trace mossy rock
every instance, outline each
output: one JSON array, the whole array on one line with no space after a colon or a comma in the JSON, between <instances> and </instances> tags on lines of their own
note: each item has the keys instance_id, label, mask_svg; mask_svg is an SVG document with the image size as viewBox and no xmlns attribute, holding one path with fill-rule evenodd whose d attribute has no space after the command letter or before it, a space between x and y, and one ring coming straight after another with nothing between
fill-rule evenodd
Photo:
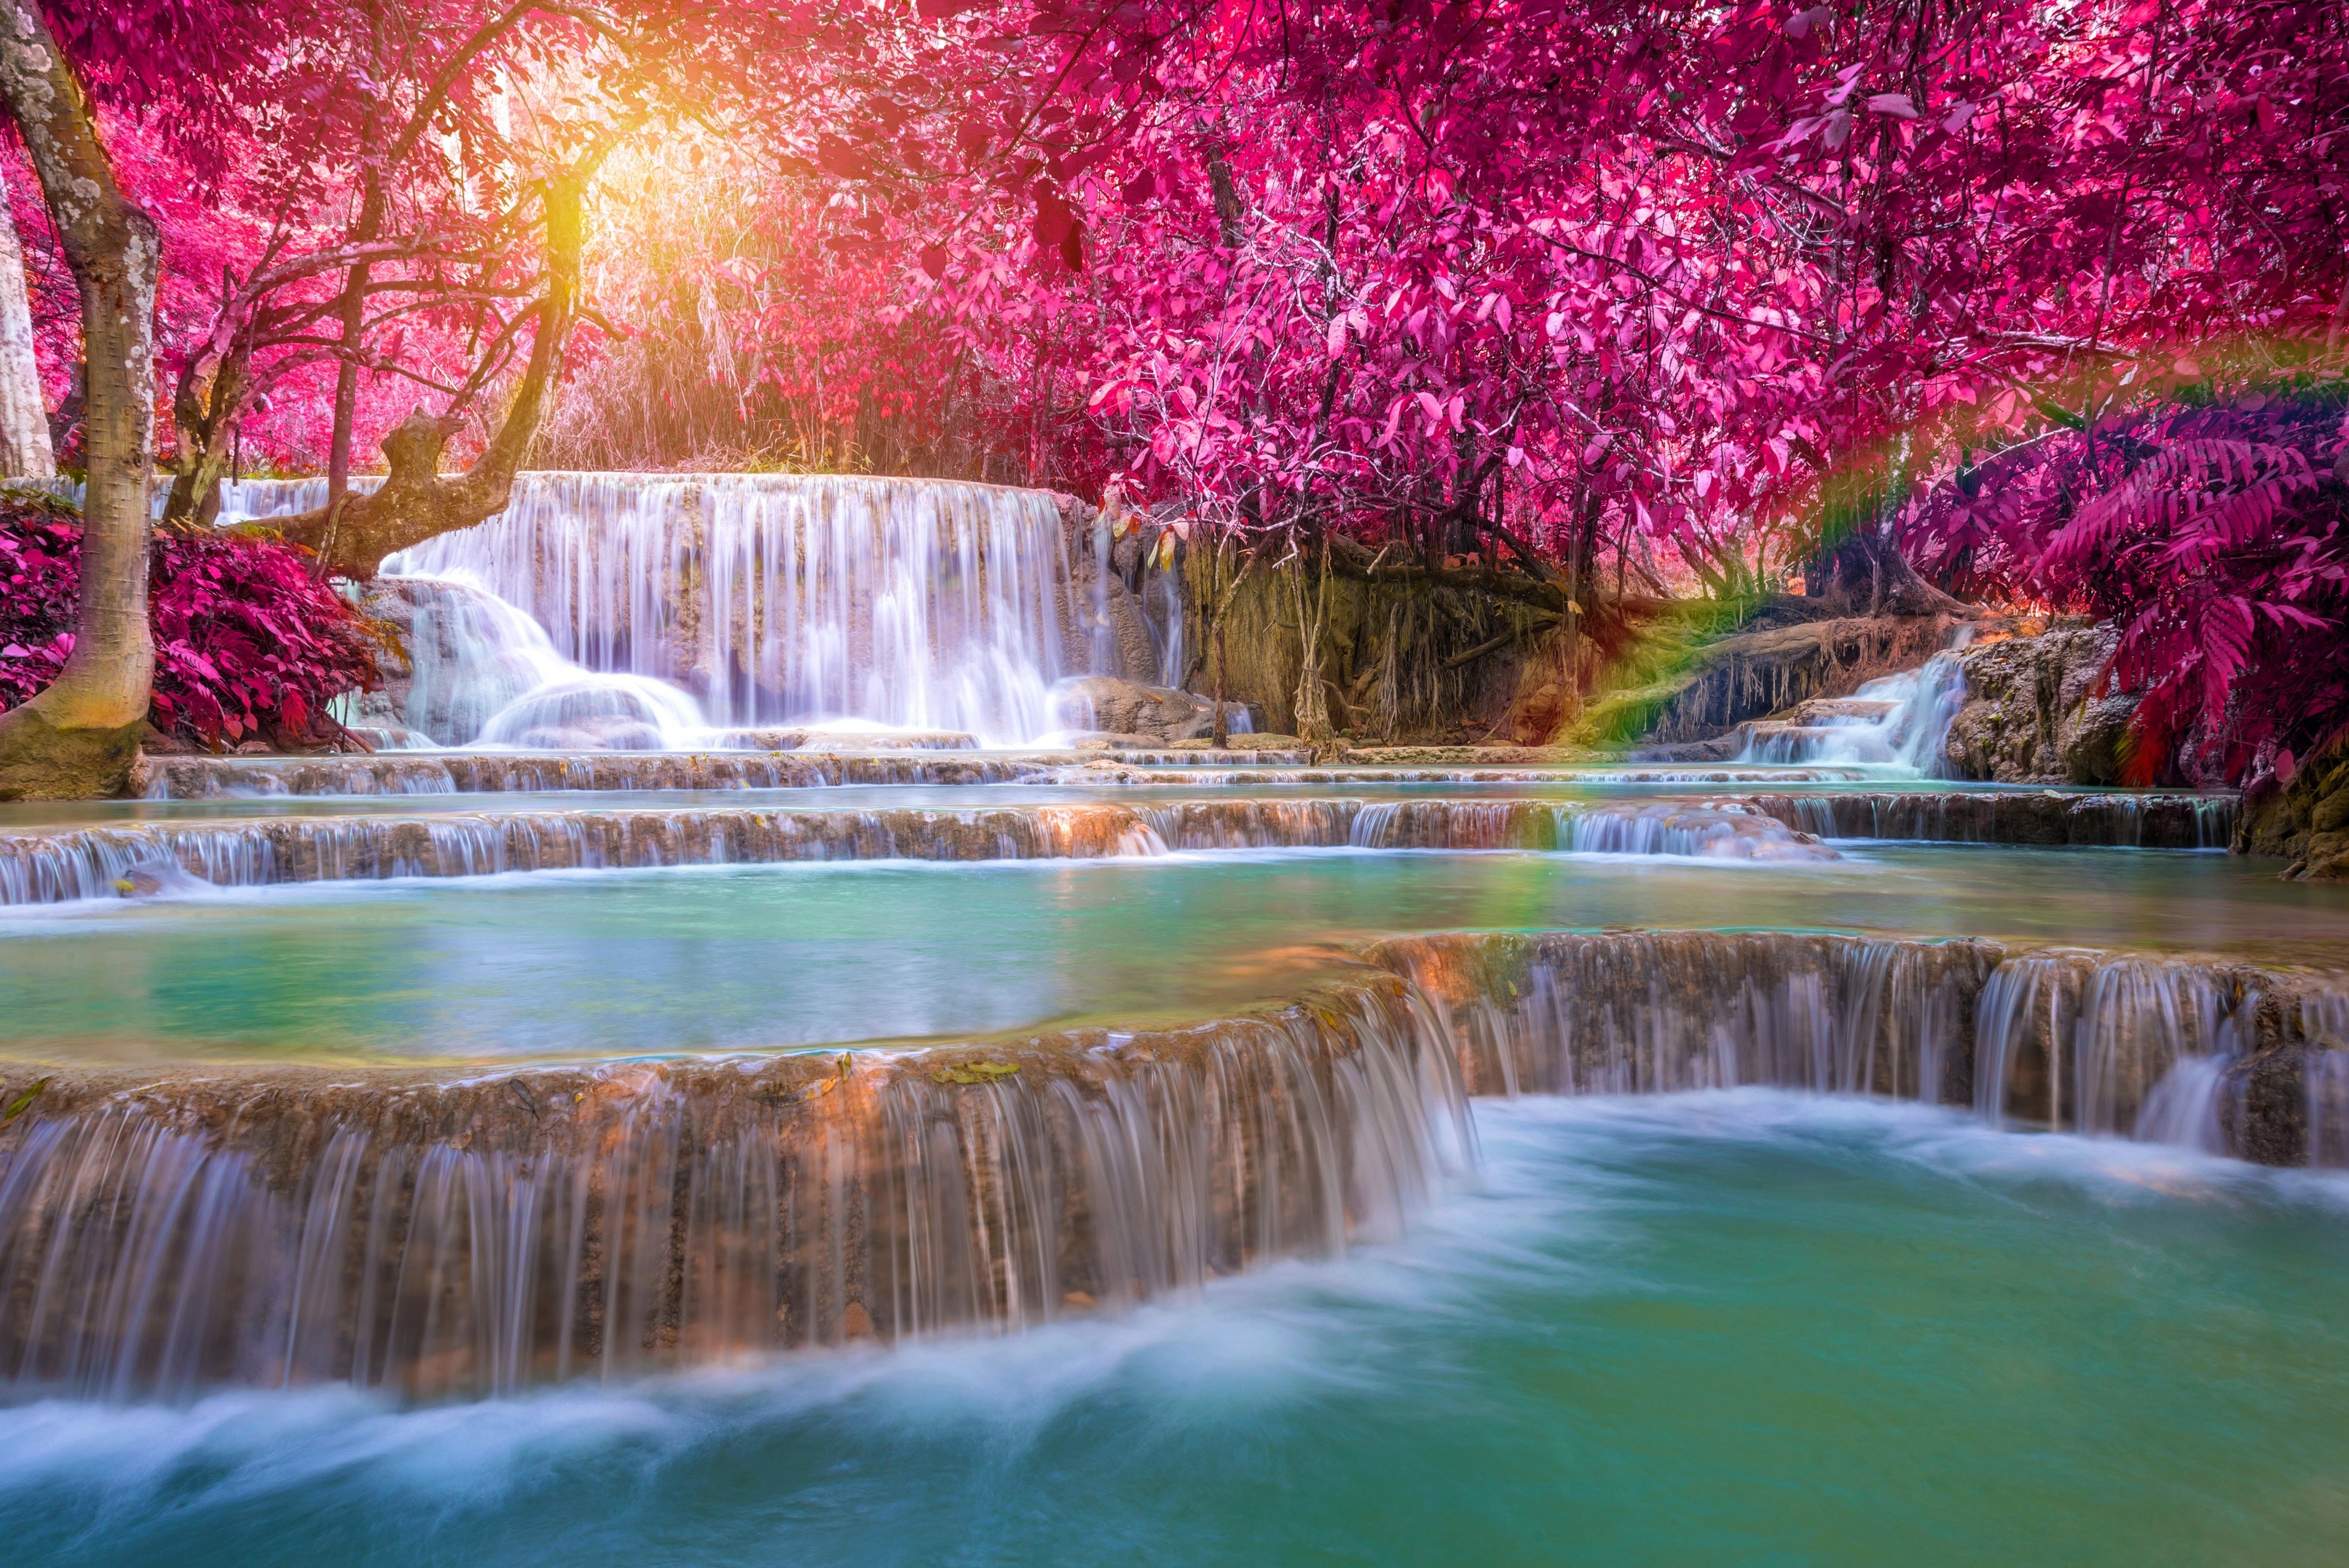
<instances>
[{"instance_id":1,"label":"mossy rock","mask_svg":"<svg viewBox=\"0 0 2349 1568\"><path fill-rule=\"evenodd\" d=\"M2270 786L2246 798L2233 847L2237 852L2277 857L2288 862L2282 874L2288 880L2315 882L2349 881L2349 739L2332 745L2302 765L2287 787Z\"/></svg>"}]
</instances>

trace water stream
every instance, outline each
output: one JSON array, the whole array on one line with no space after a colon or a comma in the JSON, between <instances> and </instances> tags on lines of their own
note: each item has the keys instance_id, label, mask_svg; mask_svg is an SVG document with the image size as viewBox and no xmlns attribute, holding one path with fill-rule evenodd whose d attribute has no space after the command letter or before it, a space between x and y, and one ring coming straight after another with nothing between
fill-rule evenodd
<instances>
[{"instance_id":1,"label":"water stream","mask_svg":"<svg viewBox=\"0 0 2349 1568\"><path fill-rule=\"evenodd\" d=\"M1482 1176L1422 1213L1407 1241L1233 1277L1116 1317L1075 1317L1015 1336L827 1351L662 1378L582 1383L463 1405L409 1405L343 1388L217 1391L183 1405L115 1407L54 1398L16 1408L0 1457L0 1525L27 1561L87 1563L405 1563L866 1561L1457 1561L1681 1563L1695 1561L2324 1564L2337 1560L2348 1345L2337 1305L2349 1286L2340 1193L2301 1178L2139 1145L1997 1134L1920 1109L1741 1091L1667 1101L1526 1099L1481 1109Z\"/></svg>"},{"instance_id":2,"label":"water stream","mask_svg":"<svg viewBox=\"0 0 2349 1568\"><path fill-rule=\"evenodd\" d=\"M2226 853L2235 806L2223 797L1967 787L1931 779L1957 679L1951 654L1771 730L1723 767L1314 768L1309 757L1046 751L1054 682L1097 665L1107 589L1047 496L964 484L792 477L533 475L503 517L390 562L415 660L400 718L435 748L368 758L173 760L141 801L0 809L0 1526L36 1562L1405 1561L2333 1563L2349 1547L2341 1315L2349 1257L2349 895ZM240 516L316 503L297 480L236 487ZM1164 664L1183 618L1159 604L1146 624Z\"/></svg>"},{"instance_id":3,"label":"water stream","mask_svg":"<svg viewBox=\"0 0 2349 1568\"><path fill-rule=\"evenodd\" d=\"M1816 699L1806 705L1812 714L1797 723L1762 723L1750 726L1737 761L1754 764L1870 765L1910 777L1931 778L1943 773L1942 751L1951 725L1965 699L1965 683L1960 655L1970 638L1971 628L1961 627L1949 646L1915 669L1868 681L1850 698Z\"/></svg>"}]
</instances>

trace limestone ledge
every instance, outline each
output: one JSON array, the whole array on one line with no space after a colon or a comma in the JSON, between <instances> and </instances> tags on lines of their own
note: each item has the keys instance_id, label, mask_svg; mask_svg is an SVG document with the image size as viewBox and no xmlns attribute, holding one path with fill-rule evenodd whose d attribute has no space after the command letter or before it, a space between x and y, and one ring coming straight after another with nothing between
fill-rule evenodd
<instances>
[{"instance_id":1,"label":"limestone ledge","mask_svg":"<svg viewBox=\"0 0 2349 1568\"><path fill-rule=\"evenodd\" d=\"M1046 780L1059 769L1106 761L1139 766L1291 766L1310 763L1313 754L1299 744L1213 748L1175 745L1000 751L816 750L646 752L417 751L362 756L284 758L149 756L138 774L135 792L148 799L195 799L225 796L362 796L512 792L741 789L896 784L955 785Z\"/></svg>"},{"instance_id":2,"label":"limestone ledge","mask_svg":"<svg viewBox=\"0 0 2349 1568\"><path fill-rule=\"evenodd\" d=\"M923 1047L452 1068L295 1066L0 1067L0 1357L21 1386L187 1398L207 1386L336 1380L433 1397L491 1394L583 1374L610 1377L802 1347L1029 1323L1118 1307L1278 1258L1334 1256L1357 1241L1390 1238L1474 1152L1464 1093L1640 1093L1754 1084L1964 1106L2003 1125L2154 1133L2276 1164L2349 1161L2334 1131L2349 1104L2349 976L2210 958L1798 934L1626 931L1402 937L1288 1003L1175 1028L1055 1028Z\"/></svg>"}]
</instances>

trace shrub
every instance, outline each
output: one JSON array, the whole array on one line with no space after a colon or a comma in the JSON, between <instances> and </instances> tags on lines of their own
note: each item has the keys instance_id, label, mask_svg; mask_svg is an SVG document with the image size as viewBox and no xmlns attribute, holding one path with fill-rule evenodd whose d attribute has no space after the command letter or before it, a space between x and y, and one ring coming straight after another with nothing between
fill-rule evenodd
<instances>
[{"instance_id":1,"label":"shrub","mask_svg":"<svg viewBox=\"0 0 2349 1568\"><path fill-rule=\"evenodd\" d=\"M2201 406L2178 405L2100 421L2093 429L2061 428L1959 474L1904 519L1904 547L1923 571L1959 589L2022 598L2113 621L2121 633L2107 679L2145 695L2133 727L2132 781L2148 782L2163 773L2242 781L2271 771L2288 779L2295 763L2349 727L2349 404L2338 390L2301 387Z\"/></svg>"},{"instance_id":2,"label":"shrub","mask_svg":"<svg viewBox=\"0 0 2349 1568\"><path fill-rule=\"evenodd\" d=\"M373 639L363 618L330 588L312 577L303 554L283 543L233 535L157 535L150 558L150 616L157 653L150 721L160 731L213 748L256 738L288 746L316 743L336 733L326 706L338 694L380 686ZM82 529L75 514L60 506L17 497L0 502L0 710L26 702L55 678L73 649Z\"/></svg>"}]
</instances>

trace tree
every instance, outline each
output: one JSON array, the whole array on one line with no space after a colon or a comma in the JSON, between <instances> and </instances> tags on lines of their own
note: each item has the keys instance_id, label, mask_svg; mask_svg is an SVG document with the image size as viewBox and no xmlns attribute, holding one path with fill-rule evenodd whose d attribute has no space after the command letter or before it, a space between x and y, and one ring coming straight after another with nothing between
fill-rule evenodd
<instances>
[{"instance_id":1,"label":"tree","mask_svg":"<svg viewBox=\"0 0 2349 1568\"><path fill-rule=\"evenodd\" d=\"M57 680L30 701L0 715L0 799L119 794L129 777L148 709L154 655L148 618L148 478L152 450L154 387L151 327L160 248L154 224L123 193L99 138L89 98L33 0L0 0L0 93L21 131L78 287L87 366L87 461L80 598L74 650Z\"/></svg>"},{"instance_id":2,"label":"tree","mask_svg":"<svg viewBox=\"0 0 2349 1568\"><path fill-rule=\"evenodd\" d=\"M26 287L23 249L7 201L5 183L0 183L0 475L43 481L56 477L56 467L35 346L34 326Z\"/></svg>"},{"instance_id":3,"label":"tree","mask_svg":"<svg viewBox=\"0 0 2349 1568\"><path fill-rule=\"evenodd\" d=\"M338 498L277 525L283 536L314 550L326 568L354 578L372 577L385 556L442 532L477 523L505 509L514 478L543 418L562 371L564 351L578 309L577 288L582 236L581 171L549 176L541 188L545 239L544 291L533 305L506 324L492 352L438 415L418 409L383 439L388 472L382 485L366 493ZM525 323L533 327L530 357L497 428L476 461L461 475L441 476L440 460L467 406L502 363L502 354Z\"/></svg>"}]
</instances>

